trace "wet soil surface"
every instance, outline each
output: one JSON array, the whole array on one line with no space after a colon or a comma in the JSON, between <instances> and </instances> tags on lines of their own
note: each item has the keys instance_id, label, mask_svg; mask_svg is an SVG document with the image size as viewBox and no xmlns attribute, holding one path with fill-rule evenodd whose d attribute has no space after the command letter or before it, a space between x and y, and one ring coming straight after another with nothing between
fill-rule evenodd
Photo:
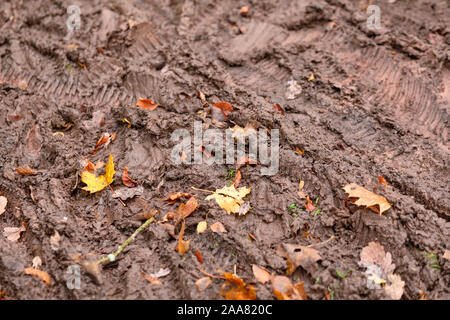
<instances>
[{"instance_id":1,"label":"wet soil surface","mask_svg":"<svg viewBox=\"0 0 450 320\"><path fill-rule=\"evenodd\" d=\"M442 256L450 247L449 149L450 63L450 3L446 1L371 1L381 7L381 30L369 30L366 23L368 2L344 0L265 1L1 1L0 12L0 191L8 200L6 211L0 217L0 228L27 226L17 243L0 236L0 288L8 298L23 299L223 299L219 292L224 280L216 279L206 290L199 292L193 283L203 275L198 268L217 275L217 269L236 273L249 282L254 282L251 265L256 264L278 275L286 274L286 260L276 252L281 244L315 245L322 258L312 275L299 267L289 278L294 282L303 281L309 299L325 299L332 290L334 299L386 299L385 291L367 289L365 270L358 264L361 249L372 241L379 241L392 256L396 271L405 283L403 299L419 299L421 290L430 299L449 298L450 262ZM259 128L280 129L279 172L272 176L261 176L259 165L242 168L242 185L252 187L249 201L253 209L244 216L231 215L191 187L214 190L227 184L234 165L173 164L169 157L175 144L170 138L173 131L182 127L193 133L194 120L222 129L254 122ZM102 257L114 251L141 224L135 217L148 208L160 209L157 219L177 207L156 199L176 191L198 194L200 207L186 220L185 240L190 240L190 250L182 257L175 250L176 242L160 224L152 223L114 262L104 266L98 280L81 268L81 290L67 289L68 268L83 259ZM143 189L123 206L108 189L92 194L80 189L81 160L92 150L103 132L118 134L115 141L88 158L93 162L106 161L109 153L113 154L117 172L112 189L124 188L120 178L125 167ZM393 206L381 216L348 203L342 186L354 182L386 198ZM209 105L226 100L236 109L224 120L216 113L209 114L197 91L203 92ZM81 10L81 27L67 40L67 6L78 3ZM43 260L40 268L51 275L51 286L23 272L37 255ZM315 215L303 210L306 201L297 195L299 180L305 181L303 190L321 210ZM220 221L228 233L196 232L197 223L207 218L208 224ZM156 286L140 276L157 272L161 267L172 271ZM160 105L153 112L135 107L138 97L148 98ZM259 299L274 299L270 285L254 283ZM21 177L14 169L30 166L39 174ZM435 253L439 267L431 267L426 253ZM292 93L290 81L296 81L302 92ZM244 4L251 8L246 18L239 13ZM198 249L204 257L201 265L194 254ZM273 109L278 103L285 111L284 115ZM294 202L299 209L296 215L289 208ZM378 176L384 176L387 186L378 183ZM348 272L343 280L335 271ZM59 233L59 242L49 240Z\"/></svg>"}]
</instances>

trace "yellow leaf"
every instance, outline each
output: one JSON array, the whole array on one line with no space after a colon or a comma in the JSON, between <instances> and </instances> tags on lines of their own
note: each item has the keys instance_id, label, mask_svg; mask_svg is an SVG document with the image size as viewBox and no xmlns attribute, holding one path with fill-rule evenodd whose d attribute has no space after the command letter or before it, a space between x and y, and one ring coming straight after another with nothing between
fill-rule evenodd
<instances>
[{"instance_id":1,"label":"yellow leaf","mask_svg":"<svg viewBox=\"0 0 450 320\"><path fill-rule=\"evenodd\" d=\"M109 160L105 167L105 174L103 175L97 176L93 173L86 171L81 172L81 181L88 185L82 189L91 192L89 193L94 193L102 190L113 182L113 178L115 173L113 159L113 157L110 153Z\"/></svg>"},{"instance_id":2,"label":"yellow leaf","mask_svg":"<svg viewBox=\"0 0 450 320\"><path fill-rule=\"evenodd\" d=\"M358 185L354 183L352 183L343 187L343 188L350 198L358 198L358 200L353 203L359 206L364 206L375 211L379 212L380 215L385 211L391 208L391 204L387 200L385 197L377 195ZM374 210L375 205L379 207L379 211Z\"/></svg>"},{"instance_id":3,"label":"yellow leaf","mask_svg":"<svg viewBox=\"0 0 450 320\"><path fill-rule=\"evenodd\" d=\"M237 189L232 185L230 186L226 186L221 189L217 189L214 194L208 196L205 200L215 199L218 205L227 211L227 213L238 213L241 205L244 201L241 199L250 193L251 189L246 187L242 187Z\"/></svg>"}]
</instances>

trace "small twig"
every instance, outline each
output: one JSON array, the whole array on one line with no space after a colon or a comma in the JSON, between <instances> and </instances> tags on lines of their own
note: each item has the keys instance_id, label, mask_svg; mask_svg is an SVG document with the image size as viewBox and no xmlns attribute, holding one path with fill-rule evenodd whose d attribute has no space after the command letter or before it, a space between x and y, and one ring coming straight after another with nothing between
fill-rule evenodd
<instances>
[{"instance_id":1,"label":"small twig","mask_svg":"<svg viewBox=\"0 0 450 320\"><path fill-rule=\"evenodd\" d=\"M215 193L215 192L210 190L197 188L193 186L191 188L197 191L199 191L211 193Z\"/></svg>"},{"instance_id":2,"label":"small twig","mask_svg":"<svg viewBox=\"0 0 450 320\"><path fill-rule=\"evenodd\" d=\"M329 242L330 241L336 237L333 234L330 238L320 243L317 243L306 246L309 247L313 247L317 246L322 245Z\"/></svg>"},{"instance_id":3,"label":"small twig","mask_svg":"<svg viewBox=\"0 0 450 320\"><path fill-rule=\"evenodd\" d=\"M117 197L117 198L121 203L125 208L126 206L126 204L119 198L121 197ZM117 195L113 189L112 189L111 185L108 185L111 190L113 193L113 195Z\"/></svg>"},{"instance_id":4,"label":"small twig","mask_svg":"<svg viewBox=\"0 0 450 320\"><path fill-rule=\"evenodd\" d=\"M147 227L150 223L154 221L154 217L151 217L135 231L114 253L112 253L105 257L97 261L98 264L104 263L111 262L115 261L117 256L132 242L139 233Z\"/></svg>"},{"instance_id":5,"label":"small twig","mask_svg":"<svg viewBox=\"0 0 450 320\"><path fill-rule=\"evenodd\" d=\"M222 279L224 280L227 279L223 276L216 276L208 273L199 267L196 268L203 274L212 278L218 279Z\"/></svg>"}]
</instances>

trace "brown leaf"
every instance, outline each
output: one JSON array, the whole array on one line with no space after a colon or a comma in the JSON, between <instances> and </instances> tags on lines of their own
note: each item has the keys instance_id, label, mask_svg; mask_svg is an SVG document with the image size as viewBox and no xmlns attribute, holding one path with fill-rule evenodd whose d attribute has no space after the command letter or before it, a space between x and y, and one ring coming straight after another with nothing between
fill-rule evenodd
<instances>
[{"instance_id":1,"label":"brown leaf","mask_svg":"<svg viewBox=\"0 0 450 320\"><path fill-rule=\"evenodd\" d=\"M96 154L101 146L104 145L105 147L108 146L111 141L111 135L108 133L106 132L102 134L102 135L97 142L93 152L88 154L87 156L91 156Z\"/></svg>"},{"instance_id":2,"label":"brown leaf","mask_svg":"<svg viewBox=\"0 0 450 320\"><path fill-rule=\"evenodd\" d=\"M248 17L249 13L249 6L244 6L240 8L240 15L244 17Z\"/></svg>"},{"instance_id":3,"label":"brown leaf","mask_svg":"<svg viewBox=\"0 0 450 320\"><path fill-rule=\"evenodd\" d=\"M184 219L188 217L190 215L197 209L199 205L197 200L195 197L191 197L186 203L187 204L180 204L177 211L181 218Z\"/></svg>"},{"instance_id":4,"label":"brown leaf","mask_svg":"<svg viewBox=\"0 0 450 320\"><path fill-rule=\"evenodd\" d=\"M53 250L55 251L59 249L60 245L59 243L61 239L61 238L60 234L56 231L55 232L50 238L50 245L52 249Z\"/></svg>"},{"instance_id":5,"label":"brown leaf","mask_svg":"<svg viewBox=\"0 0 450 320\"><path fill-rule=\"evenodd\" d=\"M139 108L146 109L152 111L156 109L158 106L158 104L148 99L139 98L136 104L136 106L141 107Z\"/></svg>"},{"instance_id":6,"label":"brown leaf","mask_svg":"<svg viewBox=\"0 0 450 320\"><path fill-rule=\"evenodd\" d=\"M87 163L86 165L83 169L83 171L87 171L91 173L94 173L95 169L96 169L93 163L88 160L87 159Z\"/></svg>"},{"instance_id":7,"label":"brown leaf","mask_svg":"<svg viewBox=\"0 0 450 320\"><path fill-rule=\"evenodd\" d=\"M6 210L7 202L7 198L4 196L0 196L0 215L2 215Z\"/></svg>"},{"instance_id":8,"label":"brown leaf","mask_svg":"<svg viewBox=\"0 0 450 320\"><path fill-rule=\"evenodd\" d=\"M264 269L254 264L252 266L252 270L256 280L263 284L271 280L271 274L267 271Z\"/></svg>"},{"instance_id":9,"label":"brown leaf","mask_svg":"<svg viewBox=\"0 0 450 320\"><path fill-rule=\"evenodd\" d=\"M51 283L51 279L48 273L44 271L36 269L32 267L30 267L24 269L25 274L34 276L38 278L42 281L46 283L46 285L50 285Z\"/></svg>"},{"instance_id":10,"label":"brown leaf","mask_svg":"<svg viewBox=\"0 0 450 320\"><path fill-rule=\"evenodd\" d=\"M391 204L386 200L386 198L375 194L360 186L354 183L352 183L343 187L349 198L356 198L359 199L353 202L356 205L360 206L364 206L376 212L379 212L380 215L385 211L391 208ZM375 206L379 207L378 211Z\"/></svg>"},{"instance_id":11,"label":"brown leaf","mask_svg":"<svg viewBox=\"0 0 450 320\"><path fill-rule=\"evenodd\" d=\"M362 265L366 267L373 264L380 266L386 274L392 274L395 269L395 264L392 263L392 257L390 253L385 251L383 247L380 243L376 242L370 242L367 246L363 248L360 254L360 260Z\"/></svg>"},{"instance_id":12,"label":"brown leaf","mask_svg":"<svg viewBox=\"0 0 450 320\"><path fill-rule=\"evenodd\" d=\"M288 275L292 273L300 266L311 274L313 274L315 270L317 270L318 266L316 262L321 259L321 257L316 249L307 247L299 245L287 244L282 244L281 249L279 252L281 255L287 259L288 268L286 272Z\"/></svg>"},{"instance_id":13,"label":"brown leaf","mask_svg":"<svg viewBox=\"0 0 450 320\"><path fill-rule=\"evenodd\" d=\"M227 231L221 222L216 222L210 226L210 229L215 233L226 233Z\"/></svg>"},{"instance_id":14,"label":"brown leaf","mask_svg":"<svg viewBox=\"0 0 450 320\"><path fill-rule=\"evenodd\" d=\"M305 209L308 211L312 211L311 212L315 210L315 207L313 203L309 198L309 196L307 196L306 199Z\"/></svg>"},{"instance_id":15,"label":"brown leaf","mask_svg":"<svg viewBox=\"0 0 450 320\"><path fill-rule=\"evenodd\" d=\"M25 231L26 230L25 226L22 225L21 227L5 227L4 230L3 234L9 241L14 242L18 241L21 235L21 233Z\"/></svg>"},{"instance_id":16,"label":"brown leaf","mask_svg":"<svg viewBox=\"0 0 450 320\"><path fill-rule=\"evenodd\" d=\"M125 186L132 188L136 186L137 184L137 182L129 177L128 172L127 166L126 168L125 166L124 171L122 177L122 181Z\"/></svg>"},{"instance_id":17,"label":"brown leaf","mask_svg":"<svg viewBox=\"0 0 450 320\"><path fill-rule=\"evenodd\" d=\"M162 199L163 198L155 199L158 200L166 201L171 204L176 203L179 198L183 197L187 198L191 198L193 195L188 193L176 192L172 192L174 193L170 193L167 197Z\"/></svg>"},{"instance_id":18,"label":"brown leaf","mask_svg":"<svg viewBox=\"0 0 450 320\"><path fill-rule=\"evenodd\" d=\"M450 261L450 250L445 250L444 255L443 253L443 258Z\"/></svg>"},{"instance_id":19,"label":"brown leaf","mask_svg":"<svg viewBox=\"0 0 450 320\"><path fill-rule=\"evenodd\" d=\"M386 186L387 186L387 183L383 176L380 175L378 178L378 184L382 184Z\"/></svg>"},{"instance_id":20,"label":"brown leaf","mask_svg":"<svg viewBox=\"0 0 450 320\"><path fill-rule=\"evenodd\" d=\"M144 212L140 213L136 216L136 220L143 221L147 220L156 214L159 213L159 210L153 208L149 211L145 210Z\"/></svg>"},{"instance_id":21,"label":"brown leaf","mask_svg":"<svg viewBox=\"0 0 450 320\"><path fill-rule=\"evenodd\" d=\"M179 235L178 242L176 247L176 251L182 255L182 257L185 253L185 252L189 250L189 246L190 240L186 241L183 240L183 237L185 229L185 223L183 220L182 225Z\"/></svg>"},{"instance_id":22,"label":"brown leaf","mask_svg":"<svg viewBox=\"0 0 450 320\"><path fill-rule=\"evenodd\" d=\"M234 110L232 106L227 102L218 102L214 104L214 108L215 107L221 110L225 120L227 120L227 115L233 112Z\"/></svg>"},{"instance_id":23,"label":"brown leaf","mask_svg":"<svg viewBox=\"0 0 450 320\"><path fill-rule=\"evenodd\" d=\"M196 250L195 255L197 259L200 264L203 264L203 257L200 251L198 250Z\"/></svg>"},{"instance_id":24,"label":"brown leaf","mask_svg":"<svg viewBox=\"0 0 450 320\"><path fill-rule=\"evenodd\" d=\"M293 286L289 278L285 276L275 276L271 278L272 289L275 296L278 300L307 300L306 293L303 287L303 283L299 283Z\"/></svg>"},{"instance_id":25,"label":"brown leaf","mask_svg":"<svg viewBox=\"0 0 450 320\"><path fill-rule=\"evenodd\" d=\"M209 277L205 277L201 278L195 282L196 288L197 286L198 291L204 291L212 282L211 278Z\"/></svg>"},{"instance_id":26,"label":"brown leaf","mask_svg":"<svg viewBox=\"0 0 450 320\"><path fill-rule=\"evenodd\" d=\"M236 189L240 184L242 179L242 175L240 170L237 170L233 184Z\"/></svg>"},{"instance_id":27,"label":"brown leaf","mask_svg":"<svg viewBox=\"0 0 450 320\"><path fill-rule=\"evenodd\" d=\"M285 115L285 111L279 104L275 104L273 107L274 110L278 111L283 115Z\"/></svg>"},{"instance_id":28,"label":"brown leaf","mask_svg":"<svg viewBox=\"0 0 450 320\"><path fill-rule=\"evenodd\" d=\"M222 272L225 277L225 282L221 289L220 294L227 300L256 300L256 294L253 286L245 284L243 280L236 275L231 273ZM227 290L223 290L228 287L231 287Z\"/></svg>"},{"instance_id":29,"label":"brown leaf","mask_svg":"<svg viewBox=\"0 0 450 320\"><path fill-rule=\"evenodd\" d=\"M150 275L141 274L142 278L146 279L147 281L153 285L161 285L162 283L160 279L155 277L153 277Z\"/></svg>"},{"instance_id":30,"label":"brown leaf","mask_svg":"<svg viewBox=\"0 0 450 320\"><path fill-rule=\"evenodd\" d=\"M33 170L29 167L25 167L27 168L16 168L15 171L20 175L25 176L29 176L36 175L37 173L37 172Z\"/></svg>"}]
</instances>

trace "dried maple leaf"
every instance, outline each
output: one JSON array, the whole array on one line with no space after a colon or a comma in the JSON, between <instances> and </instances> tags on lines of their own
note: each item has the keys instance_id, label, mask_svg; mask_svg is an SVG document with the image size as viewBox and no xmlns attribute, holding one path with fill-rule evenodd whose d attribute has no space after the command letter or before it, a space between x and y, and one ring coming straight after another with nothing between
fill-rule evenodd
<instances>
[{"instance_id":1,"label":"dried maple leaf","mask_svg":"<svg viewBox=\"0 0 450 320\"><path fill-rule=\"evenodd\" d=\"M113 182L113 178L115 173L114 166L113 157L110 153L108 162L105 166L105 174L103 175L97 176L93 173L86 171L81 172L81 181L85 183L87 186L81 189L91 192L89 193L94 193L102 190Z\"/></svg>"},{"instance_id":2,"label":"dried maple leaf","mask_svg":"<svg viewBox=\"0 0 450 320\"><path fill-rule=\"evenodd\" d=\"M236 275L231 273L222 272L225 277L225 282L221 289L220 294L227 300L256 300L256 294L254 289L252 285L247 285L243 280ZM228 287L232 287L229 290L223 290Z\"/></svg>"},{"instance_id":3,"label":"dried maple leaf","mask_svg":"<svg viewBox=\"0 0 450 320\"><path fill-rule=\"evenodd\" d=\"M197 286L198 291L204 291L212 282L211 278L209 277L205 277L201 278L195 282L196 288Z\"/></svg>"},{"instance_id":4,"label":"dried maple leaf","mask_svg":"<svg viewBox=\"0 0 450 320\"><path fill-rule=\"evenodd\" d=\"M222 208L226 210L228 214L235 213L239 213L240 207L243 202L242 198L249 194L251 190L250 188L244 187L237 189L232 185L230 186L226 186L220 189L217 189L212 195L208 196L205 200L215 199L218 205Z\"/></svg>"},{"instance_id":5,"label":"dried maple leaf","mask_svg":"<svg viewBox=\"0 0 450 320\"><path fill-rule=\"evenodd\" d=\"M252 270L256 280L263 284L271 280L271 274L267 271L264 269L254 264L252 266Z\"/></svg>"},{"instance_id":6,"label":"dried maple leaf","mask_svg":"<svg viewBox=\"0 0 450 320\"><path fill-rule=\"evenodd\" d=\"M234 108L227 102L218 102L214 104L214 108L215 107L221 110L225 120L227 120L227 115L233 112L234 110Z\"/></svg>"},{"instance_id":7,"label":"dried maple leaf","mask_svg":"<svg viewBox=\"0 0 450 320\"><path fill-rule=\"evenodd\" d=\"M37 172L33 170L29 167L24 167L26 168L16 168L15 171L20 175L25 176L29 176L36 175L37 173Z\"/></svg>"},{"instance_id":8,"label":"dried maple leaf","mask_svg":"<svg viewBox=\"0 0 450 320\"><path fill-rule=\"evenodd\" d=\"M188 193L176 192L172 192L174 193L170 193L167 197L162 199L163 198L155 199L158 200L166 201L171 204L176 203L179 198L183 197L187 198L191 198L193 195Z\"/></svg>"},{"instance_id":9,"label":"dried maple leaf","mask_svg":"<svg viewBox=\"0 0 450 320\"><path fill-rule=\"evenodd\" d=\"M3 196L0 196L0 215L2 215L6 210L7 202L7 198Z\"/></svg>"},{"instance_id":10,"label":"dried maple leaf","mask_svg":"<svg viewBox=\"0 0 450 320\"><path fill-rule=\"evenodd\" d=\"M136 186L137 184L137 182L129 177L128 172L127 166L126 168L125 166L124 171L122 177L122 181L125 186L132 188Z\"/></svg>"},{"instance_id":11,"label":"dried maple leaf","mask_svg":"<svg viewBox=\"0 0 450 320\"><path fill-rule=\"evenodd\" d=\"M149 99L147 99L139 98L136 104L136 106L137 106L143 109L147 109L151 111L155 110L158 106L158 105L159 104L155 103Z\"/></svg>"},{"instance_id":12,"label":"dried maple leaf","mask_svg":"<svg viewBox=\"0 0 450 320\"><path fill-rule=\"evenodd\" d=\"M206 231L207 229L207 221L205 220L200 222L199 222L197 226L197 233L200 234Z\"/></svg>"},{"instance_id":13,"label":"dried maple leaf","mask_svg":"<svg viewBox=\"0 0 450 320\"><path fill-rule=\"evenodd\" d=\"M210 229L215 233L226 233L227 231L221 222L216 222L210 226Z\"/></svg>"},{"instance_id":14,"label":"dried maple leaf","mask_svg":"<svg viewBox=\"0 0 450 320\"><path fill-rule=\"evenodd\" d=\"M281 249L278 253L287 259L288 268L286 272L288 275L292 273L300 266L311 274L313 274L318 267L316 262L321 259L321 257L316 249L308 247L299 245L287 244L282 244Z\"/></svg>"},{"instance_id":15,"label":"dried maple leaf","mask_svg":"<svg viewBox=\"0 0 450 320\"><path fill-rule=\"evenodd\" d=\"M26 229L24 225L20 226L22 227L5 227L4 230L3 234L9 241L14 242L18 241L21 235L21 233L25 231Z\"/></svg>"},{"instance_id":16,"label":"dried maple leaf","mask_svg":"<svg viewBox=\"0 0 450 320\"><path fill-rule=\"evenodd\" d=\"M30 267L24 269L25 274L34 276L38 278L42 281L46 283L46 285L50 285L51 283L51 279L48 273L44 271L36 269L32 267Z\"/></svg>"},{"instance_id":17,"label":"dried maple leaf","mask_svg":"<svg viewBox=\"0 0 450 320\"><path fill-rule=\"evenodd\" d=\"M185 253L185 252L189 250L189 248L190 240L186 241L183 240L183 237L185 229L185 222L183 221L181 229L179 235L178 242L176 247L176 251L182 255L182 257Z\"/></svg>"},{"instance_id":18,"label":"dried maple leaf","mask_svg":"<svg viewBox=\"0 0 450 320\"><path fill-rule=\"evenodd\" d=\"M375 194L360 186L354 183L352 183L343 187L349 198L357 198L359 199L353 202L356 205L360 206L364 206L376 212L379 212L380 215L385 211L391 208L391 204L386 200L386 198ZM376 210L375 206L379 206L379 210Z\"/></svg>"},{"instance_id":19,"label":"dried maple leaf","mask_svg":"<svg viewBox=\"0 0 450 320\"><path fill-rule=\"evenodd\" d=\"M275 276L271 278L272 289L275 296L278 300L307 300L306 292L303 287L303 283L298 283L294 286L291 282L290 279L284 276Z\"/></svg>"}]
</instances>

